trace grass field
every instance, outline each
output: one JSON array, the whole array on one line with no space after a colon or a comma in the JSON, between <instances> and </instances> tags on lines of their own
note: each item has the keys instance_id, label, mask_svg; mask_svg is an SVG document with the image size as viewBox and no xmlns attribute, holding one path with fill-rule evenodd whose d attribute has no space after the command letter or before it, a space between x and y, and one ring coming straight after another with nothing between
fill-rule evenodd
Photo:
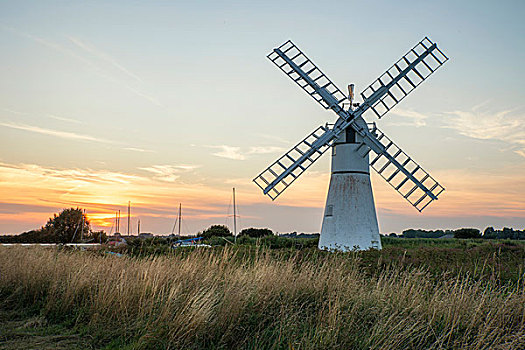
<instances>
[{"instance_id":1,"label":"grass field","mask_svg":"<svg viewBox=\"0 0 525 350\"><path fill-rule=\"evenodd\" d=\"M39 339L42 348L53 348L55 338L62 348L193 349L267 349L525 349L525 287L524 283L525 243L516 241L498 241L405 239L386 238L383 251L337 254L322 252L301 242L278 248L263 240L233 247L218 247L210 249L188 249L152 254L144 246L122 257L96 252L69 251L37 247L0 247L0 271L1 319L9 319L0 326L0 347L10 350Z\"/></svg>"}]
</instances>

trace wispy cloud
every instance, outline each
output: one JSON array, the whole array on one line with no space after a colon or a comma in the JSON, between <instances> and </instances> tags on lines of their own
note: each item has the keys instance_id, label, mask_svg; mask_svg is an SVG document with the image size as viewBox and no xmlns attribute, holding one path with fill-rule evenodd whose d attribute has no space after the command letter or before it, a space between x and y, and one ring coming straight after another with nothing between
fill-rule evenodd
<instances>
[{"instance_id":1,"label":"wispy cloud","mask_svg":"<svg viewBox=\"0 0 525 350\"><path fill-rule=\"evenodd\" d=\"M497 140L505 142L511 145L516 153L525 157L525 115L516 112L516 108L493 112L477 108L473 108L468 111L454 111L449 113L444 126L448 128L453 129L462 135L478 139L487 140Z\"/></svg>"},{"instance_id":2,"label":"wispy cloud","mask_svg":"<svg viewBox=\"0 0 525 350\"><path fill-rule=\"evenodd\" d=\"M33 41L41 45L49 48L75 59L91 69L98 75L103 78L124 88L134 94L147 100L156 106L162 106L157 98L130 84L122 79L118 78L114 73L107 69L108 65L129 77L133 78L137 82L142 82L142 80L119 63L109 55L97 49L92 45L85 44L77 38L67 37L76 49L81 49L83 54L87 53L93 56L95 60L88 58L69 47L65 45L27 33L21 31L12 27L5 26L1 26L1 28L17 35ZM104 63L101 66L100 62Z\"/></svg>"},{"instance_id":3,"label":"wispy cloud","mask_svg":"<svg viewBox=\"0 0 525 350\"><path fill-rule=\"evenodd\" d=\"M152 150L145 149L133 147L125 147L124 150L137 152L148 153L154 153L154 151Z\"/></svg>"},{"instance_id":4,"label":"wispy cloud","mask_svg":"<svg viewBox=\"0 0 525 350\"><path fill-rule=\"evenodd\" d=\"M281 147L273 146L255 146L249 148L248 154L268 154L281 152L285 151L285 148Z\"/></svg>"},{"instance_id":5,"label":"wispy cloud","mask_svg":"<svg viewBox=\"0 0 525 350\"><path fill-rule=\"evenodd\" d=\"M275 146L253 146L248 148L244 150L240 147L236 146L222 145L211 145L207 147L219 150L216 152L212 153L212 155L223 158L235 160L243 160L247 159L250 155L261 154L268 154L282 152L285 150L284 148Z\"/></svg>"},{"instance_id":6,"label":"wispy cloud","mask_svg":"<svg viewBox=\"0 0 525 350\"><path fill-rule=\"evenodd\" d=\"M50 129L24 124L20 124L9 122L0 122L0 126L20 130L42 134L61 138L77 140L113 144L117 142L109 140L88 135Z\"/></svg>"},{"instance_id":7,"label":"wispy cloud","mask_svg":"<svg viewBox=\"0 0 525 350\"><path fill-rule=\"evenodd\" d=\"M19 176L31 174L31 176L46 178L52 178L59 179L65 182L74 183L77 185L81 183L96 183L119 184L128 184L132 181L140 179L140 177L135 175L105 170L81 169L77 168L69 169L45 167L35 164L14 164L0 163L0 167L4 172L7 168L14 170L3 174L14 174L16 170ZM6 182L8 182L13 179L6 178Z\"/></svg>"},{"instance_id":8,"label":"wispy cloud","mask_svg":"<svg viewBox=\"0 0 525 350\"><path fill-rule=\"evenodd\" d=\"M46 115L50 118L61 121L70 122L68 123L82 124L82 122L78 120L70 118L62 117L51 114Z\"/></svg>"},{"instance_id":9,"label":"wispy cloud","mask_svg":"<svg viewBox=\"0 0 525 350\"><path fill-rule=\"evenodd\" d=\"M410 126L419 127L426 126L426 122L427 116L418 112L412 110L408 110L397 108L391 112L393 114L392 119L389 119L389 123L392 125L401 126ZM403 118L401 120L397 119L399 117Z\"/></svg>"},{"instance_id":10,"label":"wispy cloud","mask_svg":"<svg viewBox=\"0 0 525 350\"><path fill-rule=\"evenodd\" d=\"M517 150L514 152L520 155L520 156L525 157L525 150L521 149L522 150Z\"/></svg>"},{"instance_id":11,"label":"wispy cloud","mask_svg":"<svg viewBox=\"0 0 525 350\"><path fill-rule=\"evenodd\" d=\"M8 108L2 108L3 111L13 114L18 115L27 115L27 113L22 112L18 111Z\"/></svg>"},{"instance_id":12,"label":"wispy cloud","mask_svg":"<svg viewBox=\"0 0 525 350\"><path fill-rule=\"evenodd\" d=\"M96 142L110 144L123 144L123 143L79 133L67 131L63 131L20 123L16 123L9 121L0 122L0 126L20 130L37 133L50 136L80 141ZM57 116L53 114L47 114L46 116L50 118L75 124L84 124L83 122L75 119ZM145 153L154 153L155 151L143 148L130 146L128 147L123 147L122 150ZM7 112L20 115L29 115L29 113L15 111L3 108Z\"/></svg>"},{"instance_id":13,"label":"wispy cloud","mask_svg":"<svg viewBox=\"0 0 525 350\"><path fill-rule=\"evenodd\" d=\"M224 145L221 145L217 146L209 146L210 148L214 148L220 150L217 152L211 154L218 157L225 158L235 160L245 160L246 156L245 155L241 153L241 149L240 147Z\"/></svg>"},{"instance_id":14,"label":"wispy cloud","mask_svg":"<svg viewBox=\"0 0 525 350\"><path fill-rule=\"evenodd\" d=\"M90 67L98 70L97 66L88 60L69 49L61 45L49 40L27 33L21 31L12 27L2 26L3 29L15 34L35 42L41 45L49 48L76 59L80 61L84 64Z\"/></svg>"},{"instance_id":15,"label":"wispy cloud","mask_svg":"<svg viewBox=\"0 0 525 350\"><path fill-rule=\"evenodd\" d=\"M90 183L101 182L113 184L128 184L140 178L138 176L117 172L103 170L81 169L63 169L45 168L33 165L25 167L30 171L44 174L42 175L58 178L80 181Z\"/></svg>"},{"instance_id":16,"label":"wispy cloud","mask_svg":"<svg viewBox=\"0 0 525 350\"><path fill-rule=\"evenodd\" d=\"M142 167L138 169L152 173L156 179L161 181L168 182L175 182L179 178L181 173L185 172L189 172L199 167L200 166L194 165L155 165L148 167Z\"/></svg>"},{"instance_id":17,"label":"wispy cloud","mask_svg":"<svg viewBox=\"0 0 525 350\"><path fill-rule=\"evenodd\" d=\"M277 142L288 145L292 143L288 140L274 135L266 134L261 133L256 135L265 138L274 142Z\"/></svg>"},{"instance_id":18,"label":"wispy cloud","mask_svg":"<svg viewBox=\"0 0 525 350\"><path fill-rule=\"evenodd\" d=\"M76 119L60 116L50 113L46 114L41 114L45 117L61 121L63 121L76 124L85 124L81 121ZM7 108L0 108L4 111L10 114L13 114L19 116L29 116L34 115L27 112L24 112Z\"/></svg>"},{"instance_id":19,"label":"wispy cloud","mask_svg":"<svg viewBox=\"0 0 525 350\"><path fill-rule=\"evenodd\" d=\"M114 67L128 76L138 81L138 82L142 82L142 79L121 64L114 58L108 54L95 47L91 44L86 43L78 38L70 36L66 36L70 41L78 47L91 54L104 61L105 61Z\"/></svg>"}]
</instances>

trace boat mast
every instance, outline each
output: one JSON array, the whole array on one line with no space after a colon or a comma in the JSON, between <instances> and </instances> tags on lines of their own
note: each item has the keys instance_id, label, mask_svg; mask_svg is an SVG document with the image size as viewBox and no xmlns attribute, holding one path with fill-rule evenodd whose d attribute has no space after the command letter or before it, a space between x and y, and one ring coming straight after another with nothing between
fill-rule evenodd
<instances>
[{"instance_id":1,"label":"boat mast","mask_svg":"<svg viewBox=\"0 0 525 350\"><path fill-rule=\"evenodd\" d=\"M179 203L179 207L178 220L178 234L179 238L181 234L181 219L182 221L181 214L181 203Z\"/></svg>"},{"instance_id":2,"label":"boat mast","mask_svg":"<svg viewBox=\"0 0 525 350\"><path fill-rule=\"evenodd\" d=\"M83 232L84 224L85 208L83 211L83 214L81 210L82 221L81 225L81 229L80 242L84 241L83 240Z\"/></svg>"},{"instance_id":3,"label":"boat mast","mask_svg":"<svg viewBox=\"0 0 525 350\"><path fill-rule=\"evenodd\" d=\"M237 232L237 226L236 217L237 219L236 210L236 205L235 192L235 188L233 188L233 208L234 230L234 240L236 244Z\"/></svg>"}]
</instances>

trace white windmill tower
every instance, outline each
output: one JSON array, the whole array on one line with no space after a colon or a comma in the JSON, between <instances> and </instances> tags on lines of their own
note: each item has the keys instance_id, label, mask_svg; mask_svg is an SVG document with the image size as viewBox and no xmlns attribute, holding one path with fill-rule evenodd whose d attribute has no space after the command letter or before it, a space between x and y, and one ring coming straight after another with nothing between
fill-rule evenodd
<instances>
[{"instance_id":1,"label":"white windmill tower","mask_svg":"<svg viewBox=\"0 0 525 350\"><path fill-rule=\"evenodd\" d=\"M269 54L268 58L304 90L326 109L332 109L338 117L335 123L320 126L256 177L253 181L273 200L278 196L326 151L332 147L332 159L331 176L319 244L319 249L340 250L364 250L372 248L381 249L381 245L369 171L370 166L420 212L440 195L445 189L372 123L367 124L364 118L368 114L382 117L436 70L449 59L426 37L361 93L362 104L353 103L353 85L349 85L349 95L345 96L317 66L298 48L289 40Z\"/></svg>"}]
</instances>

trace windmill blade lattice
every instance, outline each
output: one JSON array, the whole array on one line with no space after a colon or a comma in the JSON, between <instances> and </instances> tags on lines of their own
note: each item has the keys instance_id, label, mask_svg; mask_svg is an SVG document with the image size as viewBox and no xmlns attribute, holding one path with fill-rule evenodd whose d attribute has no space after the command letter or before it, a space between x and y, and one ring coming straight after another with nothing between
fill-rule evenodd
<instances>
[{"instance_id":1,"label":"windmill blade lattice","mask_svg":"<svg viewBox=\"0 0 525 350\"><path fill-rule=\"evenodd\" d=\"M410 50L375 81L360 93L364 101L363 105L375 113L378 118L382 117L447 61L448 59L437 46L426 37Z\"/></svg>"},{"instance_id":2,"label":"windmill blade lattice","mask_svg":"<svg viewBox=\"0 0 525 350\"><path fill-rule=\"evenodd\" d=\"M315 162L320 156L330 148L332 142L335 137L334 133L326 126L320 126L266 169L257 176L253 181L273 200L278 196Z\"/></svg>"},{"instance_id":3,"label":"windmill blade lattice","mask_svg":"<svg viewBox=\"0 0 525 350\"><path fill-rule=\"evenodd\" d=\"M335 108L337 106L342 107L344 101L347 101L347 97L294 43L289 40L282 45L272 51L267 57L280 69L321 105L326 109Z\"/></svg>"},{"instance_id":4,"label":"windmill blade lattice","mask_svg":"<svg viewBox=\"0 0 525 350\"><path fill-rule=\"evenodd\" d=\"M372 151L375 155L369 165L380 175L399 193L420 212L428 206L432 201L437 200L438 197L445 189L417 163L403 151L381 131L374 124L370 131L384 147L384 151L379 153Z\"/></svg>"}]
</instances>

